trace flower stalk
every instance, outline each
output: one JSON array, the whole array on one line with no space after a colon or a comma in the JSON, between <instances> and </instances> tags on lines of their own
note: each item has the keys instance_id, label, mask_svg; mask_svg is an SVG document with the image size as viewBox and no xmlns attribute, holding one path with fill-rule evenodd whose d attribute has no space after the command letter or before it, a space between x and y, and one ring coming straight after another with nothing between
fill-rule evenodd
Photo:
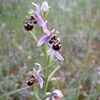
<instances>
[{"instance_id":1,"label":"flower stalk","mask_svg":"<svg viewBox=\"0 0 100 100\"><path fill-rule=\"evenodd\" d=\"M48 58L46 45L44 45L43 44L42 49L45 59L46 63L45 76L44 89L44 95L46 96L47 89L48 85L48 72L49 62L49 58Z\"/></svg>"}]
</instances>

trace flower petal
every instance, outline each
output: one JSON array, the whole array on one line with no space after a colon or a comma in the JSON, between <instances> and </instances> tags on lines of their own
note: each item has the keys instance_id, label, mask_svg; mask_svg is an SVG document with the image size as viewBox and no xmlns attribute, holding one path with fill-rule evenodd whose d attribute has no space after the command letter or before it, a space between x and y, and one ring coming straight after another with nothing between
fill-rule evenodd
<instances>
[{"instance_id":1,"label":"flower petal","mask_svg":"<svg viewBox=\"0 0 100 100\"><path fill-rule=\"evenodd\" d=\"M54 33L55 31L55 29L51 29L53 30L50 32Z\"/></svg>"},{"instance_id":2,"label":"flower petal","mask_svg":"<svg viewBox=\"0 0 100 100\"><path fill-rule=\"evenodd\" d=\"M45 23L41 16L38 14L36 14L36 19L38 24L42 27L43 27L44 23Z\"/></svg>"},{"instance_id":3,"label":"flower petal","mask_svg":"<svg viewBox=\"0 0 100 100\"><path fill-rule=\"evenodd\" d=\"M43 81L42 76L41 78L38 74L36 77L37 77L37 80L40 86L41 89L43 86Z\"/></svg>"},{"instance_id":4,"label":"flower petal","mask_svg":"<svg viewBox=\"0 0 100 100\"><path fill-rule=\"evenodd\" d=\"M58 51L55 51L54 54L57 59L61 61L64 61L64 59Z\"/></svg>"},{"instance_id":5,"label":"flower petal","mask_svg":"<svg viewBox=\"0 0 100 100\"><path fill-rule=\"evenodd\" d=\"M52 29L52 31L49 31L47 27L47 22L49 21L45 21L42 27L44 33L48 34L50 36L54 33L55 29Z\"/></svg>"},{"instance_id":6,"label":"flower petal","mask_svg":"<svg viewBox=\"0 0 100 100\"><path fill-rule=\"evenodd\" d=\"M49 21L45 21L43 27L42 28L44 33L49 34L47 35L53 34L48 30L47 26L47 22Z\"/></svg>"},{"instance_id":7,"label":"flower petal","mask_svg":"<svg viewBox=\"0 0 100 100\"><path fill-rule=\"evenodd\" d=\"M44 35L41 39L40 37L40 40L39 40L37 45L38 47L42 45L46 42L48 41L49 37L48 35Z\"/></svg>"},{"instance_id":8,"label":"flower petal","mask_svg":"<svg viewBox=\"0 0 100 100\"><path fill-rule=\"evenodd\" d=\"M40 10L41 10L40 6L33 2L32 1L32 6L33 4L36 8L35 13L36 13L40 14Z\"/></svg>"},{"instance_id":9,"label":"flower petal","mask_svg":"<svg viewBox=\"0 0 100 100\"><path fill-rule=\"evenodd\" d=\"M42 27L43 26L45 22L44 21L40 15L40 8L41 10L40 6L32 2L32 3L36 8L35 13L33 10L33 12L36 16L37 23Z\"/></svg>"},{"instance_id":10,"label":"flower petal","mask_svg":"<svg viewBox=\"0 0 100 100\"><path fill-rule=\"evenodd\" d=\"M40 72L41 70L41 65L39 63L35 63L38 67L38 68L36 72L37 76Z\"/></svg>"},{"instance_id":11,"label":"flower petal","mask_svg":"<svg viewBox=\"0 0 100 100\"><path fill-rule=\"evenodd\" d=\"M36 73L37 72L35 68L33 66L33 72Z\"/></svg>"}]
</instances>

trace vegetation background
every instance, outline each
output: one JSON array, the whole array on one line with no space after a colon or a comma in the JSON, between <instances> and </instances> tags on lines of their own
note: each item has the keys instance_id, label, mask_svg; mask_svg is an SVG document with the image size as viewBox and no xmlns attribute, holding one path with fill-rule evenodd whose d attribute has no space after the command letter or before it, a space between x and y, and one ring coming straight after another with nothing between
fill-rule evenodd
<instances>
[{"instance_id":1,"label":"vegetation background","mask_svg":"<svg viewBox=\"0 0 100 100\"><path fill-rule=\"evenodd\" d=\"M48 25L49 29L55 28L58 32L59 30L59 35L61 39L62 45L62 54L66 60L61 68L55 75L50 82L48 91L50 91L57 88L61 90L62 91L64 95L63 100L100 100L99 95L100 97L100 0L48 0L49 4L51 7L49 11L49 13L46 19L48 19ZM33 68L35 62L41 63L45 68L45 64L43 58L39 56L41 52L40 48L37 48L35 43L30 33L26 32L23 27L24 24L26 19L25 17L28 15L28 11L32 8L31 2L36 2L42 4L42 0L0 0L0 100L35 100L33 88L28 89L25 87L26 81L27 72ZM38 38L42 36L39 27L34 28L34 32ZM55 80L55 78L59 78L59 80Z\"/></svg>"}]
</instances>

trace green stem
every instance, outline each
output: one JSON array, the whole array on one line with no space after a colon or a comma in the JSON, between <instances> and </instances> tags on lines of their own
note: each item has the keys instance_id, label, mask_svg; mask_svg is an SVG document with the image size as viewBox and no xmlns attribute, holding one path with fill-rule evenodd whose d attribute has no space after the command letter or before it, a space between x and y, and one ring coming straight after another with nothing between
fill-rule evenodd
<instances>
[{"instance_id":1,"label":"green stem","mask_svg":"<svg viewBox=\"0 0 100 100\"><path fill-rule=\"evenodd\" d=\"M48 66L49 65L49 61L47 53L46 45L45 44L42 46L42 50L46 61L46 65ZM47 68L47 67L46 67L46 68Z\"/></svg>"},{"instance_id":2,"label":"green stem","mask_svg":"<svg viewBox=\"0 0 100 100\"><path fill-rule=\"evenodd\" d=\"M46 45L43 45L42 47L42 51L43 51L46 62L46 68L45 73L45 77L44 90L44 95L46 96L47 89L48 85L48 72L49 60L47 53L47 50Z\"/></svg>"}]
</instances>

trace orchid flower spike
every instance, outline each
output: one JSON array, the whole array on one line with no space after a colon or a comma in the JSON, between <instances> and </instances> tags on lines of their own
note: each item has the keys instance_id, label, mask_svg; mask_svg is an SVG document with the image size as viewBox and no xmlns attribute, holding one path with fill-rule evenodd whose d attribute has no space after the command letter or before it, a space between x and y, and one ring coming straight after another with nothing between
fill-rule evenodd
<instances>
[{"instance_id":1,"label":"orchid flower spike","mask_svg":"<svg viewBox=\"0 0 100 100\"><path fill-rule=\"evenodd\" d=\"M51 37L48 44L49 46L49 48L47 52L48 56L52 55L51 54L51 53L60 61L64 61L64 59L59 52L61 48L60 38L56 38L58 37L54 35L54 36Z\"/></svg>"},{"instance_id":2,"label":"orchid flower spike","mask_svg":"<svg viewBox=\"0 0 100 100\"><path fill-rule=\"evenodd\" d=\"M53 91L52 94L52 100L61 100L61 99L63 96L62 92L59 90L57 89Z\"/></svg>"},{"instance_id":3,"label":"orchid flower spike","mask_svg":"<svg viewBox=\"0 0 100 100\"><path fill-rule=\"evenodd\" d=\"M30 78L27 82L28 87L29 86L31 86L35 83L33 82L38 82L40 86L40 88L43 88L43 80L41 76L39 74L41 70L41 65L39 63L35 63L36 67L37 65L38 67L37 71L36 68L35 69L34 67L32 72L30 72Z\"/></svg>"}]
</instances>

